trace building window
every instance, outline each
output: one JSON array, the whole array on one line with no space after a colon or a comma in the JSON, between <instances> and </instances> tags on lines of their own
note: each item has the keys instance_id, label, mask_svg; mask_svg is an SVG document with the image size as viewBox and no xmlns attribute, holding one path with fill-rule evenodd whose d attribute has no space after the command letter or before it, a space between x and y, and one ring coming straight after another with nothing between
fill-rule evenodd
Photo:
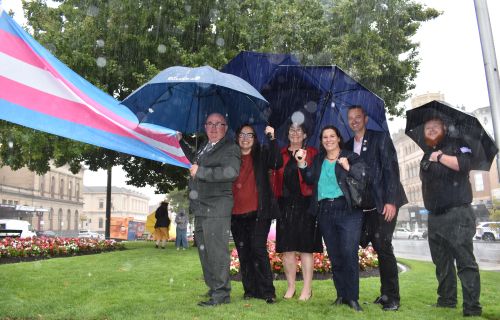
<instances>
[{"instance_id":1,"label":"building window","mask_svg":"<svg viewBox=\"0 0 500 320\"><path fill-rule=\"evenodd\" d=\"M77 201L79 201L80 193L79 195L80 191L80 185L77 181L75 188L76 189L75 192L75 196Z\"/></svg>"},{"instance_id":2,"label":"building window","mask_svg":"<svg viewBox=\"0 0 500 320\"><path fill-rule=\"evenodd\" d=\"M58 226L57 230L62 230L62 227L64 223L63 220L63 210L60 208L58 211L58 215L57 224Z\"/></svg>"},{"instance_id":3,"label":"building window","mask_svg":"<svg viewBox=\"0 0 500 320\"><path fill-rule=\"evenodd\" d=\"M103 228L104 220L103 218L99 218L99 227L97 228L102 229Z\"/></svg>"},{"instance_id":4,"label":"building window","mask_svg":"<svg viewBox=\"0 0 500 320\"><path fill-rule=\"evenodd\" d=\"M60 189L59 187L60 198L63 199L64 195L64 179L61 179L60 182L60 187L59 185Z\"/></svg>"},{"instance_id":5,"label":"building window","mask_svg":"<svg viewBox=\"0 0 500 320\"><path fill-rule=\"evenodd\" d=\"M70 201L72 198L72 190L73 184L72 186L72 181L69 181L68 184L68 197Z\"/></svg>"},{"instance_id":6,"label":"building window","mask_svg":"<svg viewBox=\"0 0 500 320\"><path fill-rule=\"evenodd\" d=\"M79 226L79 214L78 210L75 211L74 220L74 230L78 230Z\"/></svg>"},{"instance_id":7,"label":"building window","mask_svg":"<svg viewBox=\"0 0 500 320\"><path fill-rule=\"evenodd\" d=\"M55 177L52 177L51 180L50 190L51 196L53 199L55 196Z\"/></svg>"},{"instance_id":8,"label":"building window","mask_svg":"<svg viewBox=\"0 0 500 320\"><path fill-rule=\"evenodd\" d=\"M67 220L67 225L66 229L69 230L70 230L71 222L71 212L69 208L67 211L67 217L66 222Z\"/></svg>"},{"instance_id":9,"label":"building window","mask_svg":"<svg viewBox=\"0 0 500 320\"><path fill-rule=\"evenodd\" d=\"M104 200L103 199L99 199L99 209L103 209L104 207Z\"/></svg>"},{"instance_id":10,"label":"building window","mask_svg":"<svg viewBox=\"0 0 500 320\"><path fill-rule=\"evenodd\" d=\"M479 192L484 190L483 174L481 173L478 173L474 174L474 179L475 191Z\"/></svg>"}]
</instances>

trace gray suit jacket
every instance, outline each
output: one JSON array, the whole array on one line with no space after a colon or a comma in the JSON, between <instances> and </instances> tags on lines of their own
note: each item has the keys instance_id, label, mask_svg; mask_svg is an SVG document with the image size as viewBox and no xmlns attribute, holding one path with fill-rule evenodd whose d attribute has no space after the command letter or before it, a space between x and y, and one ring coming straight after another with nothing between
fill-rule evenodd
<instances>
[{"instance_id":1,"label":"gray suit jacket","mask_svg":"<svg viewBox=\"0 0 500 320\"><path fill-rule=\"evenodd\" d=\"M233 205L232 182L238 177L240 168L241 158L240 148L232 141L225 136L209 151L199 156L196 160L199 167L195 177L191 178L189 185L190 210L195 216L216 217L230 217ZM204 149L203 145L200 150Z\"/></svg>"}]
</instances>

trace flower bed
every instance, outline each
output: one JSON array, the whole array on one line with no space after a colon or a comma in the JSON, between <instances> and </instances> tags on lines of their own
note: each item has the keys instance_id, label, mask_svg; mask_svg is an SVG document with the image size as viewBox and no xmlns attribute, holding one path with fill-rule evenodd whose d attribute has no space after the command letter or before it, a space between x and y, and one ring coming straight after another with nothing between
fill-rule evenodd
<instances>
[{"instance_id":1,"label":"flower bed","mask_svg":"<svg viewBox=\"0 0 500 320\"><path fill-rule=\"evenodd\" d=\"M103 252L124 249L124 244L113 240L102 240L86 238L60 238L34 237L32 238L8 238L0 239L0 263L16 262L23 261L65 256L70 256Z\"/></svg>"},{"instance_id":2,"label":"flower bed","mask_svg":"<svg viewBox=\"0 0 500 320\"><path fill-rule=\"evenodd\" d=\"M378 258L376 253L370 245L367 249L360 248L358 252L360 270L364 271L369 269L378 268ZM275 241L267 241L267 248L272 272L276 274L280 274L284 273L283 263L281 259L281 254L275 252ZM326 249L326 247L324 247L323 253L313 253L314 269L315 273L331 273L331 266ZM238 274L240 266L237 250L234 248L231 253L231 261L230 270L232 276ZM297 272L301 272L301 267L300 258L297 254L296 258L297 260Z\"/></svg>"}]
</instances>

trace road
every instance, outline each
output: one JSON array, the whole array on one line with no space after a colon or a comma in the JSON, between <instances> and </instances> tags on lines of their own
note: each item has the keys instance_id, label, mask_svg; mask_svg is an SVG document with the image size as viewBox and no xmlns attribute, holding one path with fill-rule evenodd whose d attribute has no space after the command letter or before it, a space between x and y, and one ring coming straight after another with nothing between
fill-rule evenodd
<instances>
[{"instance_id":1,"label":"road","mask_svg":"<svg viewBox=\"0 0 500 320\"><path fill-rule=\"evenodd\" d=\"M492 242L474 241L474 253L479 266L481 270L500 271L500 241ZM394 249L396 257L418 260L428 261L432 261L431 258L429 247L427 240L395 240L393 242Z\"/></svg>"}]
</instances>

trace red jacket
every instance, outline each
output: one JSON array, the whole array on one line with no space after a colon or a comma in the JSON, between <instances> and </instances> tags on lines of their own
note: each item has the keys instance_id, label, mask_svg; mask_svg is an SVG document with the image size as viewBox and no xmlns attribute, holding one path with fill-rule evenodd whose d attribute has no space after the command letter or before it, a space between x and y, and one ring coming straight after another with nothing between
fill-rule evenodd
<instances>
[{"instance_id":1,"label":"red jacket","mask_svg":"<svg viewBox=\"0 0 500 320\"><path fill-rule=\"evenodd\" d=\"M284 169L290 159L288 151L288 147L281 148L281 154L283 158L283 165L280 169L271 171L270 181L274 196L278 198L282 196L283 188L283 181ZM297 169L300 183L301 193L304 196L312 196L313 187L306 184L303 180L301 173L299 169ZM315 156L318 152L315 148L311 147L306 147L307 154L306 161L309 166L311 164Z\"/></svg>"}]
</instances>

